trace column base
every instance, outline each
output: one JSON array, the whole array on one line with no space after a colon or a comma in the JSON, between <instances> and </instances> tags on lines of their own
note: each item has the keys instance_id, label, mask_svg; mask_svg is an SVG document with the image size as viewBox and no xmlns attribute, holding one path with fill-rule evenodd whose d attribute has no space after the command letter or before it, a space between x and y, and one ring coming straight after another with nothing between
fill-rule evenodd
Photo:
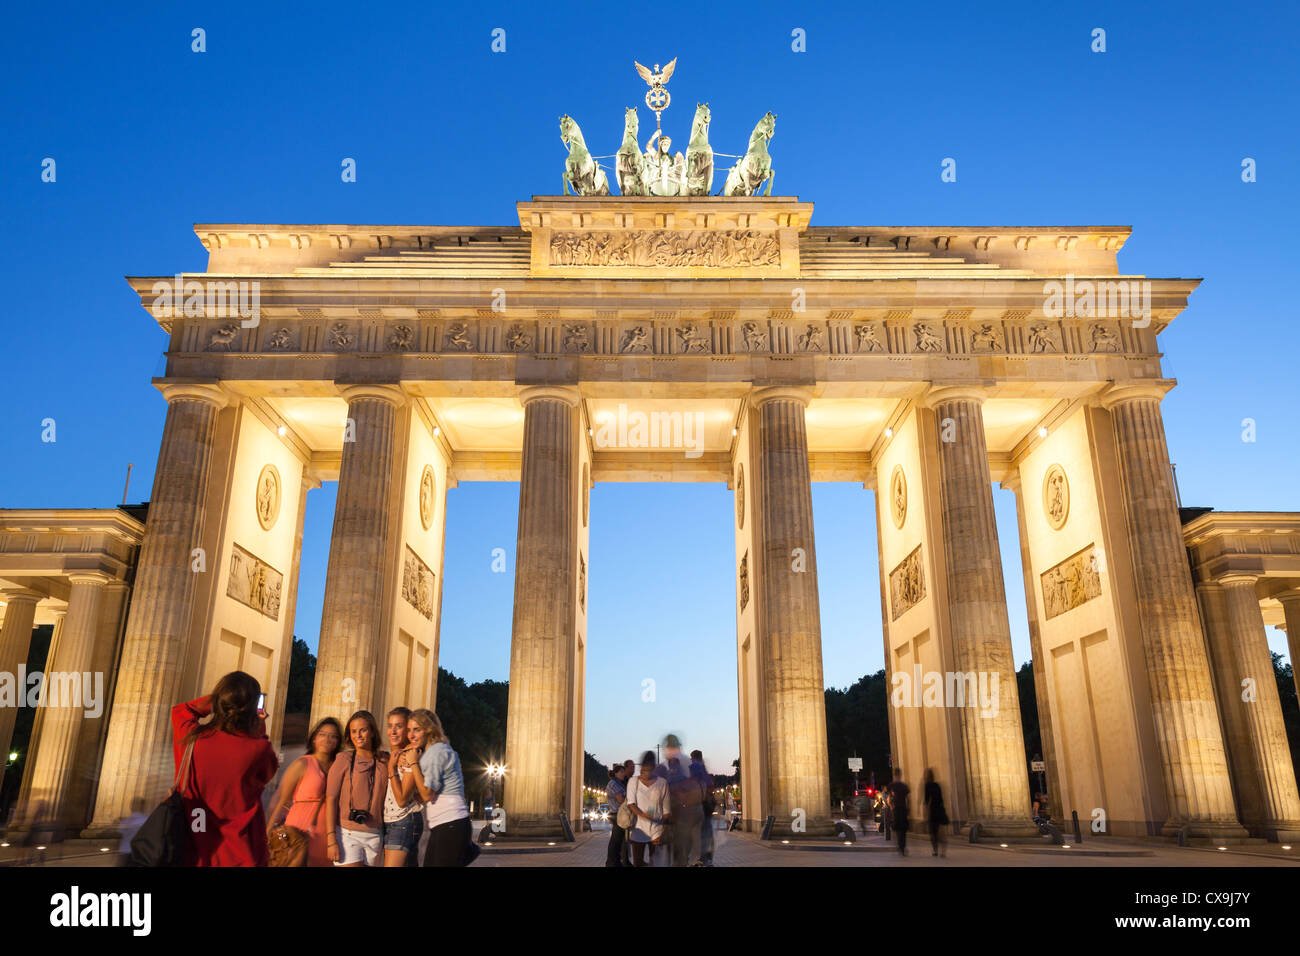
<instances>
[{"instance_id":1,"label":"column base","mask_svg":"<svg viewBox=\"0 0 1300 956\"><path fill-rule=\"evenodd\" d=\"M1184 821L1168 820L1159 831L1162 836L1177 838L1185 828L1187 838L1216 840L1226 844L1251 839L1250 835L1246 829L1238 823L1207 821Z\"/></svg>"},{"instance_id":2,"label":"column base","mask_svg":"<svg viewBox=\"0 0 1300 956\"><path fill-rule=\"evenodd\" d=\"M493 835L494 841L527 842L551 842L566 841L567 837L558 815L546 817L512 818L507 816L506 827ZM574 834L580 831L581 822Z\"/></svg>"},{"instance_id":3,"label":"column base","mask_svg":"<svg viewBox=\"0 0 1300 956\"><path fill-rule=\"evenodd\" d=\"M802 832L796 832L791 828L792 820L784 820L778 819L774 824L770 833L769 838L773 840L789 840L793 842L803 840L816 840L821 841L837 838L838 832L835 823L829 817L809 819L805 822ZM759 820L754 829L761 834L763 822Z\"/></svg>"},{"instance_id":4,"label":"column base","mask_svg":"<svg viewBox=\"0 0 1300 956\"><path fill-rule=\"evenodd\" d=\"M1256 824L1247 823L1246 828L1251 836L1262 838L1270 842L1285 843L1295 843L1300 842L1300 821L1273 821Z\"/></svg>"},{"instance_id":5,"label":"column base","mask_svg":"<svg viewBox=\"0 0 1300 956\"><path fill-rule=\"evenodd\" d=\"M1030 818L1010 817L973 820L963 825L962 831L968 834L971 826L979 825L981 837L1010 837L1014 838L1025 837L1041 838L1041 834L1036 824Z\"/></svg>"},{"instance_id":6,"label":"column base","mask_svg":"<svg viewBox=\"0 0 1300 956\"><path fill-rule=\"evenodd\" d=\"M93 822L79 833L79 838L97 840L119 840L123 834L123 830L120 825L116 825Z\"/></svg>"}]
</instances>

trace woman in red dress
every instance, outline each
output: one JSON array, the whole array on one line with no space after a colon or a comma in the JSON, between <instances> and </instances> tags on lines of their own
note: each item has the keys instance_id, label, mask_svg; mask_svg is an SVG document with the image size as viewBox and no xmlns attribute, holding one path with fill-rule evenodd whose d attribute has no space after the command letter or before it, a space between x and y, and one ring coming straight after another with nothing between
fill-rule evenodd
<instances>
[{"instance_id":1,"label":"woman in red dress","mask_svg":"<svg viewBox=\"0 0 1300 956\"><path fill-rule=\"evenodd\" d=\"M279 763L265 732L265 712L257 709L261 690L256 678L238 670L222 677L210 696L173 707L174 757L179 769L187 743L194 741L191 765L180 789L192 835L186 858L188 866L267 866L268 850L261 794L278 770ZM199 720L210 715L212 719L204 725Z\"/></svg>"}]
</instances>

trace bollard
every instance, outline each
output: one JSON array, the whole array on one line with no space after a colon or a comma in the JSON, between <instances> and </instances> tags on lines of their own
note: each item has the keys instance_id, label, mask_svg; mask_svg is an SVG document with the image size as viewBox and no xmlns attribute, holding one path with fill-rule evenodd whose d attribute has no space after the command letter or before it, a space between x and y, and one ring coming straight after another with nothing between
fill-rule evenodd
<instances>
[{"instance_id":1,"label":"bollard","mask_svg":"<svg viewBox=\"0 0 1300 956\"><path fill-rule=\"evenodd\" d=\"M1076 843L1082 843L1081 829L1077 810L1072 812L1073 825Z\"/></svg>"}]
</instances>

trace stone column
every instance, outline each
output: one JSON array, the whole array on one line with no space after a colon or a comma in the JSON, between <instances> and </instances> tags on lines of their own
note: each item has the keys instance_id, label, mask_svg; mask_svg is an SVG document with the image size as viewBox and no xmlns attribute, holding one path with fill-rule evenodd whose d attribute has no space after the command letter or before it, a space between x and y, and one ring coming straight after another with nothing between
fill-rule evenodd
<instances>
[{"instance_id":1,"label":"stone column","mask_svg":"<svg viewBox=\"0 0 1300 956\"><path fill-rule=\"evenodd\" d=\"M281 605L286 612L280 655L279 670L277 675L272 706L272 719L268 735L277 751L281 750L289 674L293 650L297 595L298 591L307 498L307 491L321 487L321 480L304 473L301 482L295 532L293 555L288 584Z\"/></svg>"},{"instance_id":2,"label":"stone column","mask_svg":"<svg viewBox=\"0 0 1300 956\"><path fill-rule=\"evenodd\" d=\"M519 393L525 412L521 475L506 743L506 833L519 838L555 837L561 833L557 814L565 809L570 766L569 739L576 615L574 607L578 569L577 530L579 392L571 387L527 387Z\"/></svg>"},{"instance_id":3,"label":"stone column","mask_svg":"<svg viewBox=\"0 0 1300 956\"><path fill-rule=\"evenodd\" d=\"M985 687L991 707L980 707L980 700L966 700L960 710L970 822L991 835L1031 835L1037 831L1029 818L1029 787L1016 680L982 412L985 390L974 387L931 388L924 401L937 417L940 520L945 560L950 642L957 671L975 675L976 687Z\"/></svg>"},{"instance_id":4,"label":"stone column","mask_svg":"<svg viewBox=\"0 0 1300 956\"><path fill-rule=\"evenodd\" d=\"M326 581L310 725L331 714L344 721L358 709L372 709L379 696L375 676L385 637L384 630L393 593L390 563L401 502L394 500L395 468L404 433L399 427L398 411L407 401L404 391L394 386L353 386L342 389L349 404Z\"/></svg>"},{"instance_id":5,"label":"stone column","mask_svg":"<svg viewBox=\"0 0 1300 956\"><path fill-rule=\"evenodd\" d=\"M1251 732L1244 709L1233 704L1240 700L1241 688L1238 673L1235 637L1225 588L1221 583L1202 580L1195 583L1195 591L1201 613L1213 683L1216 691L1225 755L1239 819L1248 823L1262 819L1262 801L1254 749L1250 742Z\"/></svg>"},{"instance_id":6,"label":"stone column","mask_svg":"<svg viewBox=\"0 0 1300 956\"><path fill-rule=\"evenodd\" d=\"M1190 836L1223 839L1246 836L1237 819L1214 692L1186 554L1159 404L1166 388L1157 383L1114 386L1101 400L1110 411L1114 432L1156 735L1159 742L1170 815L1161 832L1172 837L1184 826Z\"/></svg>"},{"instance_id":7,"label":"stone column","mask_svg":"<svg viewBox=\"0 0 1300 956\"><path fill-rule=\"evenodd\" d=\"M754 551L759 561L757 583L763 646L761 666L766 763L767 815L775 815L774 835L798 837L825 837L835 832L831 817L818 589L805 413L811 395L808 389L776 387L758 389L751 399L755 410L754 503L759 520L754 523Z\"/></svg>"},{"instance_id":8,"label":"stone column","mask_svg":"<svg viewBox=\"0 0 1300 956\"><path fill-rule=\"evenodd\" d=\"M1277 597L1283 608L1285 619L1285 629L1288 645L1288 649L1298 696L1300 696L1300 587L1278 594Z\"/></svg>"},{"instance_id":9,"label":"stone column","mask_svg":"<svg viewBox=\"0 0 1300 956\"><path fill-rule=\"evenodd\" d=\"M1252 574L1226 574L1218 580L1224 588L1231 631L1235 678L1234 698L1221 700L1222 708L1239 708L1248 732L1248 744L1251 749L1261 802L1259 820L1243 819L1248 828L1273 839L1300 840L1300 796L1291 756L1261 610L1256 589L1257 576ZM1248 679L1253 681L1254 699L1242 699L1247 690L1241 683Z\"/></svg>"},{"instance_id":10,"label":"stone column","mask_svg":"<svg viewBox=\"0 0 1300 956\"><path fill-rule=\"evenodd\" d=\"M32 747L19 805L34 813L38 804L43 804L40 818L72 824L85 822L69 820L68 811L74 792L75 775L87 770L77 765L78 738L85 710L84 697L86 679L94 687L92 669L94 642L99 625L99 610L102 591L111 578L103 572L75 572L68 575L71 586L67 610L56 642L52 642L49 662L46 667L45 703L32 739ZM63 699L64 693L69 694L75 689L74 699Z\"/></svg>"},{"instance_id":11,"label":"stone column","mask_svg":"<svg viewBox=\"0 0 1300 956\"><path fill-rule=\"evenodd\" d=\"M1031 666L1033 674L1042 758L1044 762L1047 792L1055 798L1058 808L1063 798L1051 714L1051 702L1047 680L1047 661L1042 646L1041 630L1037 610L1037 596L1030 552L1021 474L1018 466L1010 477L1003 480L1002 487L1015 493L1022 569L1032 659Z\"/></svg>"},{"instance_id":12,"label":"stone column","mask_svg":"<svg viewBox=\"0 0 1300 956\"><path fill-rule=\"evenodd\" d=\"M20 666L27 664L36 608L45 595L27 588L7 588L2 591L6 603L3 624L0 628L0 673L12 674L16 682ZM18 708L26 701L26 685L18 685L14 688L18 696L13 706L0 706L0 759L0 783L4 782L4 768L12 741Z\"/></svg>"},{"instance_id":13,"label":"stone column","mask_svg":"<svg viewBox=\"0 0 1300 956\"><path fill-rule=\"evenodd\" d=\"M197 580L193 552L202 543L207 507L207 490L217 418L228 399L219 387L211 385L165 385L161 387L168 407L117 678L94 817L84 836L111 836L138 800L150 809L164 796L174 778L170 710L178 701L189 638ZM217 573L211 564L216 557L209 555L207 573Z\"/></svg>"}]
</instances>

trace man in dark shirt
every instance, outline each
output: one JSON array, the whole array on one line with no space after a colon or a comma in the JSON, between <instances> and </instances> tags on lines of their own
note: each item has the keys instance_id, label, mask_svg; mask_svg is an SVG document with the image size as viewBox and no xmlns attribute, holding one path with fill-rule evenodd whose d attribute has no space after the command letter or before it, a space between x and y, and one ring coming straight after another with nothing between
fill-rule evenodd
<instances>
[{"instance_id":1,"label":"man in dark shirt","mask_svg":"<svg viewBox=\"0 0 1300 956\"><path fill-rule=\"evenodd\" d=\"M893 782L889 785L890 797L893 819L893 829L897 835L900 854L906 857L906 838L909 827L910 808L909 803L910 787L903 781L901 769L895 768Z\"/></svg>"}]
</instances>

